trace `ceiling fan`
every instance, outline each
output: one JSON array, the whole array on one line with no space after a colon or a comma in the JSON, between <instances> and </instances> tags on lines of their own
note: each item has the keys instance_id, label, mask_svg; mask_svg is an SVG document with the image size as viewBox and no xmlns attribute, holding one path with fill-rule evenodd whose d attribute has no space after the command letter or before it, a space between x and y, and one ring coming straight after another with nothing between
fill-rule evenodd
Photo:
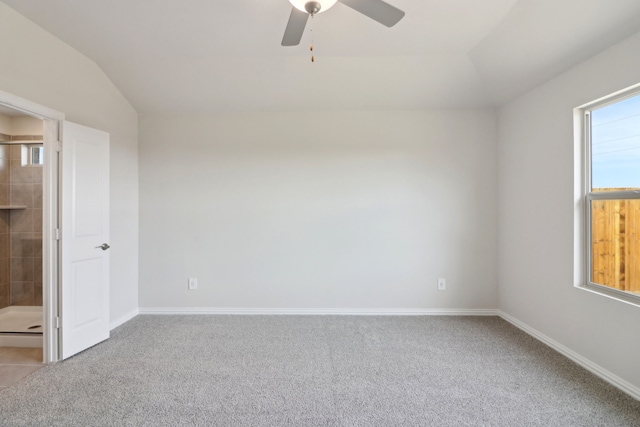
<instances>
[{"instance_id":1,"label":"ceiling fan","mask_svg":"<svg viewBox=\"0 0 640 427\"><path fill-rule=\"evenodd\" d=\"M388 27L392 27L404 17L405 12L381 0L289 0L293 6L282 41L282 46L294 46L300 43L309 16L326 11L333 6L339 1L355 10L376 21Z\"/></svg>"}]
</instances>

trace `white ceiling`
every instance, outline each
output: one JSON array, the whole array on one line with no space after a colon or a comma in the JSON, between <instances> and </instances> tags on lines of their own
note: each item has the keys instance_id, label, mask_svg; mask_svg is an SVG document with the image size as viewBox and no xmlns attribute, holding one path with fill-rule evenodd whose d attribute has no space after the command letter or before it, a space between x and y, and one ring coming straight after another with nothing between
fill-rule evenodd
<instances>
[{"instance_id":1,"label":"white ceiling","mask_svg":"<svg viewBox=\"0 0 640 427\"><path fill-rule=\"evenodd\" d=\"M300 47L279 46L292 7L287 0L108 0L3 0L5 3L95 61L139 112L222 112L231 111L462 108L500 105L640 29L640 0L387 0L406 12L405 18L393 28L386 28L340 3L312 20L316 62L311 64L309 23Z\"/></svg>"}]
</instances>

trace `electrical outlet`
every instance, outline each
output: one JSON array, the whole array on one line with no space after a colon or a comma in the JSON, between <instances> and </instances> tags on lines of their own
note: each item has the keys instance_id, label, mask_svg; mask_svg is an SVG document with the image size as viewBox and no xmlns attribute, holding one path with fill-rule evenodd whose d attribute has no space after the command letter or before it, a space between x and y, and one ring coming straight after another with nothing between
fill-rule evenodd
<instances>
[{"instance_id":1,"label":"electrical outlet","mask_svg":"<svg viewBox=\"0 0 640 427\"><path fill-rule=\"evenodd\" d=\"M445 278L438 278L437 284L437 288L439 291L443 291L446 290L446 282Z\"/></svg>"},{"instance_id":2,"label":"electrical outlet","mask_svg":"<svg viewBox=\"0 0 640 427\"><path fill-rule=\"evenodd\" d=\"M193 277L190 277L188 280L188 289L191 290L197 290L198 286L198 283L197 278Z\"/></svg>"}]
</instances>

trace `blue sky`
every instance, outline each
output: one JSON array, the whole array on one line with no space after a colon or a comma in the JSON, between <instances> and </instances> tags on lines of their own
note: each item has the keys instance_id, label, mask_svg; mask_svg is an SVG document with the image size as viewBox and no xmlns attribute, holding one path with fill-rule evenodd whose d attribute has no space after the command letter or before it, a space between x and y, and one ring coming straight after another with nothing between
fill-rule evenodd
<instances>
[{"instance_id":1,"label":"blue sky","mask_svg":"<svg viewBox=\"0 0 640 427\"><path fill-rule=\"evenodd\" d=\"M593 110L591 115L592 129L592 188L640 188L640 94L625 100Z\"/></svg>"}]
</instances>

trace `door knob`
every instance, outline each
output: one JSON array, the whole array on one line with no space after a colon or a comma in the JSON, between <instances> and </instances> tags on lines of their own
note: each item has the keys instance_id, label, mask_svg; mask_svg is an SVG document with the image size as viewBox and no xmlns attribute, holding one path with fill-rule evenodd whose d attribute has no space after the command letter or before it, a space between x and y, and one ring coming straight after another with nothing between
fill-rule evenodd
<instances>
[{"instance_id":1,"label":"door knob","mask_svg":"<svg viewBox=\"0 0 640 427\"><path fill-rule=\"evenodd\" d=\"M97 246L94 248L100 248L104 251L105 251L111 247L106 243L101 244L103 245Z\"/></svg>"}]
</instances>

